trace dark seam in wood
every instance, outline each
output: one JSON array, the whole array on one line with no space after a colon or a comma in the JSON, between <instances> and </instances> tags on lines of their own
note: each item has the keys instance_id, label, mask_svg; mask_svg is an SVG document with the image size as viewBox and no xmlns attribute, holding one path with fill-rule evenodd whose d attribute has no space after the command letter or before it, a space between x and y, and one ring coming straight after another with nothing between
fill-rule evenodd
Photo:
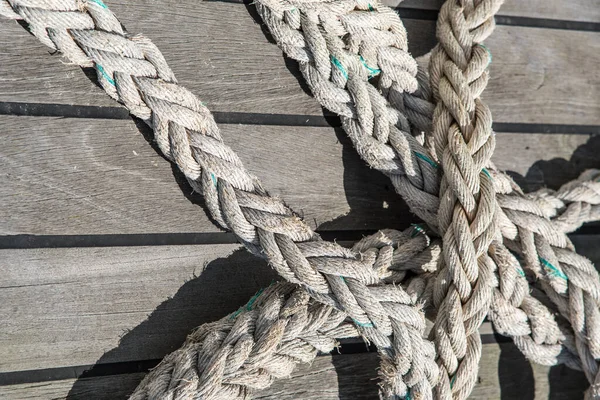
<instances>
[{"instance_id":1,"label":"dark seam in wood","mask_svg":"<svg viewBox=\"0 0 600 400\"><path fill-rule=\"evenodd\" d=\"M589 31L600 31L600 23L588 21L577 21L554 19L516 16L496 15L495 20L498 25L529 27L548 29L568 30ZM423 9L415 8L405 8L401 6L394 8L401 18L421 20L428 20L433 21L437 20L438 10ZM203 0L205 1L231 3L244 4L249 4L249 0Z\"/></svg>"},{"instance_id":2,"label":"dark seam in wood","mask_svg":"<svg viewBox=\"0 0 600 400\"><path fill-rule=\"evenodd\" d=\"M30 235L26 234L14 235L0 235L0 249L25 249L48 248L85 248L108 247L174 246L181 245L204 245L237 244L237 238L230 232L210 232L208 233L162 233L75 235ZM326 241L336 241L343 245L345 241L351 246L353 242L376 232L375 230L334 230L330 231L316 231ZM592 223L582 227L572 234L586 236L600 235L600 224Z\"/></svg>"},{"instance_id":3,"label":"dark seam in wood","mask_svg":"<svg viewBox=\"0 0 600 400\"><path fill-rule=\"evenodd\" d=\"M515 26L548 29L586 31L591 31L593 32L600 31L600 23L595 22L563 20L555 19L515 16L496 15L495 20L497 25ZM429 20L433 21L437 20L438 10L431 10L411 8L404 8L400 7L396 9L401 18L421 20Z\"/></svg>"},{"instance_id":4,"label":"dark seam in wood","mask_svg":"<svg viewBox=\"0 0 600 400\"><path fill-rule=\"evenodd\" d=\"M228 244L238 244L237 238L231 233L227 232L210 232L206 233L156 233L122 234L58 235L33 235L25 234L0 236L0 249L23 249L46 248L75 248L98 247L127 247L150 246L197 245ZM375 230L334 230L330 231L316 231L324 240L351 241L359 240L363 237L372 234Z\"/></svg>"},{"instance_id":5,"label":"dark seam in wood","mask_svg":"<svg viewBox=\"0 0 600 400\"><path fill-rule=\"evenodd\" d=\"M137 373L144 373L157 365L161 360L154 360L127 361L102 364L73 366L9 372L0 373L0 386L5 386L21 384L45 382L72 379L88 378L119 375ZM366 346L365 343L357 340L350 343L345 343L340 347L340 351L335 350L331 353L325 354L319 352L319 357L330 354L335 357L370 352L375 352L374 346ZM483 344L511 342L509 338L498 336L496 337L492 334L482 334L481 339Z\"/></svg>"},{"instance_id":6,"label":"dark seam in wood","mask_svg":"<svg viewBox=\"0 0 600 400\"><path fill-rule=\"evenodd\" d=\"M43 117L81 118L124 120L132 118L125 108L119 107L88 106L82 105L52 104L9 102L0 102L0 115ZM323 116L311 115L277 114L230 112L218 112L213 112L216 122L222 124L229 124L279 126L335 127L341 126L339 118L327 112ZM547 124L539 123L517 123L495 122L492 128L498 133L534 133L557 134L578 134L591 135L600 134L600 125Z\"/></svg>"}]
</instances>

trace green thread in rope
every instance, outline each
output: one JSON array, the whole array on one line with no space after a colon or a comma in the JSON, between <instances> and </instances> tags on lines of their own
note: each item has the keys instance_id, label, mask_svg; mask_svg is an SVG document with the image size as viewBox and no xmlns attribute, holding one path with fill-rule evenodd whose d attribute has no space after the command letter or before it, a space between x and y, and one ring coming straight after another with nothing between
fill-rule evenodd
<instances>
[{"instance_id":1,"label":"green thread in rope","mask_svg":"<svg viewBox=\"0 0 600 400\"><path fill-rule=\"evenodd\" d=\"M341 72L344 75L345 79L348 79L348 74L346 70L338 59L332 55L330 57L332 62Z\"/></svg>"},{"instance_id":2,"label":"green thread in rope","mask_svg":"<svg viewBox=\"0 0 600 400\"><path fill-rule=\"evenodd\" d=\"M431 165L433 167L437 169L439 166L438 164L426 156L418 152L414 151L414 154L419 158L425 161Z\"/></svg>"},{"instance_id":3,"label":"green thread in rope","mask_svg":"<svg viewBox=\"0 0 600 400\"><path fill-rule=\"evenodd\" d=\"M457 375L454 375L451 380L450 383L450 388L453 388L454 382L455 384L456 376Z\"/></svg>"},{"instance_id":4,"label":"green thread in rope","mask_svg":"<svg viewBox=\"0 0 600 400\"><path fill-rule=\"evenodd\" d=\"M372 323L362 323L352 318L352 321L356 324L362 327L374 327L374 324Z\"/></svg>"},{"instance_id":5,"label":"green thread in rope","mask_svg":"<svg viewBox=\"0 0 600 400\"><path fill-rule=\"evenodd\" d=\"M374 8L373 7L369 2L368 6L368 10L372 12L373 10L374 12Z\"/></svg>"},{"instance_id":6,"label":"green thread in rope","mask_svg":"<svg viewBox=\"0 0 600 400\"><path fill-rule=\"evenodd\" d=\"M521 267L519 266L515 267L515 268L519 274L520 275L523 277L526 277L525 273ZM511 255L512 255L519 261L523 260L522 259L518 254L512 251L510 251Z\"/></svg>"},{"instance_id":7,"label":"green thread in rope","mask_svg":"<svg viewBox=\"0 0 600 400\"><path fill-rule=\"evenodd\" d=\"M404 400L412 400L412 398L410 394L410 391L409 394L408 392L404 398Z\"/></svg>"},{"instance_id":8,"label":"green thread in rope","mask_svg":"<svg viewBox=\"0 0 600 400\"><path fill-rule=\"evenodd\" d=\"M214 173L211 173L211 178L215 187L217 187L217 181L215 176Z\"/></svg>"},{"instance_id":9,"label":"green thread in rope","mask_svg":"<svg viewBox=\"0 0 600 400\"><path fill-rule=\"evenodd\" d=\"M245 306L239 308L230 318L230 319L234 319L241 313L245 310L246 311L251 311L253 305L259 297L263 292L265 288L261 288L248 302Z\"/></svg>"},{"instance_id":10,"label":"green thread in rope","mask_svg":"<svg viewBox=\"0 0 600 400\"><path fill-rule=\"evenodd\" d=\"M482 171L488 178L492 179L492 178L489 172L486 168L483 168Z\"/></svg>"},{"instance_id":11,"label":"green thread in rope","mask_svg":"<svg viewBox=\"0 0 600 400\"><path fill-rule=\"evenodd\" d=\"M98 5L103 8L108 9L108 7L100 0L88 0Z\"/></svg>"},{"instance_id":12,"label":"green thread in rope","mask_svg":"<svg viewBox=\"0 0 600 400\"><path fill-rule=\"evenodd\" d=\"M102 75L112 86L116 86L114 81L108 74L100 64L96 64L96 67L97 69Z\"/></svg>"},{"instance_id":13,"label":"green thread in rope","mask_svg":"<svg viewBox=\"0 0 600 400\"><path fill-rule=\"evenodd\" d=\"M490 50L484 45L483 44L479 44L487 53L489 58L487 66L489 66L492 62L492 54Z\"/></svg>"},{"instance_id":14,"label":"green thread in rope","mask_svg":"<svg viewBox=\"0 0 600 400\"><path fill-rule=\"evenodd\" d=\"M423 227L423 224L410 224L413 226L413 230L410 235L412 239L413 238L415 237L420 233L426 234L425 233L425 231Z\"/></svg>"},{"instance_id":15,"label":"green thread in rope","mask_svg":"<svg viewBox=\"0 0 600 400\"><path fill-rule=\"evenodd\" d=\"M246 310L249 311L253 310L252 309L252 307L255 302L262 293L264 291L264 287L263 289L260 289L249 301L246 306Z\"/></svg>"},{"instance_id":16,"label":"green thread in rope","mask_svg":"<svg viewBox=\"0 0 600 400\"><path fill-rule=\"evenodd\" d=\"M369 67L366 62L362 56L360 56L360 59L362 63L369 72L369 78L371 78L379 74L381 71L380 69Z\"/></svg>"},{"instance_id":17,"label":"green thread in rope","mask_svg":"<svg viewBox=\"0 0 600 400\"><path fill-rule=\"evenodd\" d=\"M550 274L556 277L563 278L561 279L568 280L568 277L561 271L545 259L540 257L539 258L540 262L548 269L550 270Z\"/></svg>"}]
</instances>

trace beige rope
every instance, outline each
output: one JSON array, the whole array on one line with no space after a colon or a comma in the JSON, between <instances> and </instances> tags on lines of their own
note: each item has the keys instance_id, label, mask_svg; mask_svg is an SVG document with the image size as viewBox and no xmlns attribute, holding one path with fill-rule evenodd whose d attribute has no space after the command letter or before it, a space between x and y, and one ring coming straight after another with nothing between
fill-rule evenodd
<instances>
[{"instance_id":1,"label":"beige rope","mask_svg":"<svg viewBox=\"0 0 600 400\"><path fill-rule=\"evenodd\" d=\"M433 357L427 352L419 354L420 334L403 341L397 337L420 327L417 317L412 323L386 310L384 304L407 305L398 297L403 291L394 288L394 296L386 297L377 292L378 282L398 279L399 275L384 268L373 258L360 260L352 253L322 242L280 201L269 198L257 179L247 174L239 160L222 142L210 114L193 95L175 84L175 79L158 50L145 37L126 38L118 22L102 2L44 1L0 0L0 13L13 18L24 18L38 38L51 47L62 50L70 60L85 66L97 66L100 82L109 94L125 103L132 112L152 124L160 148L177 163L196 188L203 191L215 219L233 230L247 247L256 253L263 249L276 269L289 281L302 284L316 300L351 314L359 333L382 346L384 389L386 395L405 395L407 385L413 388L411 394L430 393L427 385L435 381L432 367L421 368L418 361ZM310 51L298 50L298 57L306 57L302 71L318 99L341 114L344 126L362 155L373 165L391 175L397 191L416 195L409 198L412 208L436 228L439 176L434 159L409 132L429 126L428 88L421 82L426 78L422 71L419 75L420 88L413 82L418 67L406 52L405 32L397 16L387 8L360 1L299 1L296 8L284 3L270 3L261 12L274 21L283 21L303 33L290 36L289 52L296 51L304 41ZM598 304L589 305L588 296L595 300L597 275L591 273L584 259L568 251L554 264L543 258L536 262L528 253L532 248L522 239L531 232L534 253L555 254L563 242L547 238L551 231L539 220L547 215L534 201L522 203L508 180L491 170L491 190L500 188L498 198L486 192L489 205L497 202L501 207L489 207L487 231L481 232L476 245L491 244L489 254L500 270L500 288L493 291L490 315L497 329L502 326L526 354L533 354L549 363L556 363L561 342L565 347L570 340L562 338L550 314L534 311L539 303L527 294L527 282L515 272L521 270L513 256L498 241L492 242L494 214L506 238L519 240L506 242L525 257L527 266L548 282L545 289L564 315L570 316L577 333L578 352L583 355L584 365L590 372L597 367L590 347L595 336L585 337L585 332L594 332ZM468 195L481 207L481 190L487 180L479 175L479 191L463 190L459 181L448 180L450 164L442 162L445 173L442 190L452 190L463 210L469 211ZM562 269L571 282L570 292L582 292L580 303L566 305L559 282L549 278L546 269L539 267L543 260ZM379 84L385 99L369 83L366 69L380 69ZM481 146L471 163L483 166L490 150ZM456 386L455 392L466 393L471 381L467 371ZM489 18L484 19L485 30L476 24L468 30L471 35L481 38L489 27ZM469 11L480 18L489 16L489 4L483 3ZM397 357L400 348L413 355L408 370ZM475 307L475 316L470 316L469 328L482 318L484 307ZM464 85L456 91L459 100L468 103L468 91ZM455 221L447 216L439 229L446 233ZM533 218L539 229L528 233L522 229L532 227L522 222ZM514 312L518 306L523 313L516 318L517 324L507 323ZM455 167L461 168L471 154L466 152ZM542 320L549 321L544 334L537 328ZM494 286L495 275L482 268L489 275L490 289ZM473 132L466 130L460 134L471 141ZM394 349L386 337L394 331ZM287 36L273 34L282 45ZM460 78L459 74L443 70L449 77ZM467 26L478 21L465 18ZM569 356L562 361L577 364ZM442 141L441 150L452 143ZM574 199L572 204L590 204ZM323 37L321 28L332 33ZM106 32L91 33L96 27ZM348 43L338 38L347 34ZM451 363L452 354L443 353ZM478 185L469 180L462 185ZM343 286L335 277L343 276ZM586 317L578 321L580 310ZM384 326L391 320L391 330ZM562 247L569 249L568 239Z\"/></svg>"},{"instance_id":2,"label":"beige rope","mask_svg":"<svg viewBox=\"0 0 600 400\"><path fill-rule=\"evenodd\" d=\"M224 142L210 112L193 94L178 84L160 51L146 37L126 35L119 21L101 1L53 0L26 1L18 0L0 0L7 16L25 20L33 34L46 45L62 52L69 61L84 66L94 66L98 72L98 79L105 91L153 128L157 144L166 157L178 166L195 190L202 193L213 218L225 228L232 230L246 247L255 254L266 258L283 278L302 287L317 301L344 312L354 323L360 335L377 346L381 357L382 392L388 397L408 395L425 399L431 398L432 387L437 380L437 369L423 337L424 319L417 304L410 305L413 311L408 312L404 301L406 295L401 287L392 285L385 286L373 267L375 261L330 242L322 241L282 200L270 197L258 179L246 171L241 161Z\"/></svg>"},{"instance_id":3,"label":"beige rope","mask_svg":"<svg viewBox=\"0 0 600 400\"><path fill-rule=\"evenodd\" d=\"M491 256L493 242L509 258L511 253L503 250L498 225L496 194L491 176L485 168L489 163L495 147L490 110L479 98L487 83L488 76L487 67L490 61L488 51L478 44L493 31L493 17L503 1L489 1L483 6L468 2L446 1L440 11L437 27L437 37L440 42L433 50L430 63L430 73L436 106L433 116L433 135L436 154L443 171L440 189L439 226L443 239L444 261L437 277L434 290L434 305L439 310L432 333L436 343L437 359L440 366L440 382L436 388L439 399L466 399L476 383L482 344L478 329L490 307L497 283L494 278L497 267Z\"/></svg>"}]
</instances>

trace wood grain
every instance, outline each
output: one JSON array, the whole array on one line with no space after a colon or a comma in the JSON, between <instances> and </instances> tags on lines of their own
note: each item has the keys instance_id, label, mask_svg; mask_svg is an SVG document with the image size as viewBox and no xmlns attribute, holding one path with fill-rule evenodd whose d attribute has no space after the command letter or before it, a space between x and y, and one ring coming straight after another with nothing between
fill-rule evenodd
<instances>
[{"instance_id":1,"label":"wood grain","mask_svg":"<svg viewBox=\"0 0 600 400\"><path fill-rule=\"evenodd\" d=\"M575 0L571 1L563 0L554 0L550 1L542 0L532 0L528 1L512 0L506 0L500 10L499 15L528 17L575 21L600 22L600 0ZM390 7L412 8L430 10L436 10L440 8L444 0L383 0L382 2Z\"/></svg>"},{"instance_id":2,"label":"wood grain","mask_svg":"<svg viewBox=\"0 0 600 400\"><path fill-rule=\"evenodd\" d=\"M6 221L0 227L0 234L53 234L57 235L123 233L216 232L220 231L206 216L201 196L194 194L180 173L154 151L141 134L133 121L71 119L0 116L0 129L6 139L0 151L0 220ZM226 143L232 146L250 171L259 177L272 194L281 197L313 227L326 230L377 229L383 226L406 227L413 219L406 206L393 190L388 178L364 165L346 138L333 128L224 125L222 130ZM144 134L151 135L143 124L138 124Z\"/></svg>"},{"instance_id":3,"label":"wood grain","mask_svg":"<svg viewBox=\"0 0 600 400\"><path fill-rule=\"evenodd\" d=\"M260 25L256 23L254 9L238 4L213 2L201 3L189 0L170 3L168 23L163 19L164 2L122 1L111 2L111 7L131 33L144 32L158 45L181 82L199 96L213 111L321 115L323 109L304 91L295 62L284 59L279 49L268 40ZM587 71L594 71L600 52L600 33L505 26L499 26L487 43L494 56L491 72L491 81L485 95L497 122L510 122L570 124L600 124L600 77ZM0 101L115 106L114 102L100 92L78 68L61 64L59 55L52 56L17 24L6 22L0 25L0 83ZM425 55L435 44L435 21L404 19L409 35L411 53L415 56ZM222 23L229 20L236 22L232 24Z\"/></svg>"},{"instance_id":4,"label":"wood grain","mask_svg":"<svg viewBox=\"0 0 600 400\"><path fill-rule=\"evenodd\" d=\"M561 367L550 368L536 365L529 365L511 343L498 344L483 344L482 361L478 382L469 398L485 400L501 399L537 399L576 400L582 398L582 390L585 386L585 379L580 373ZM320 356L310 365L299 365L290 378L276 381L270 388L257 392L253 398L259 400L293 400L297 399L316 400L369 400L377 398L377 378L378 356L373 353L336 356ZM0 387L0 396L7 400L36 399L52 399L91 400L125 399L127 395L133 391L144 375L139 373L99 377L17 385ZM497 364L504 366L498 371Z\"/></svg>"},{"instance_id":5,"label":"wood grain","mask_svg":"<svg viewBox=\"0 0 600 400\"><path fill-rule=\"evenodd\" d=\"M0 309L0 372L50 368L137 360L158 359L179 347L189 332L202 323L217 320L236 310L261 288L266 286L277 276L267 265L236 245L202 245L192 246L132 247L109 248L9 250L0 250L0 303L4 305Z\"/></svg>"}]
</instances>

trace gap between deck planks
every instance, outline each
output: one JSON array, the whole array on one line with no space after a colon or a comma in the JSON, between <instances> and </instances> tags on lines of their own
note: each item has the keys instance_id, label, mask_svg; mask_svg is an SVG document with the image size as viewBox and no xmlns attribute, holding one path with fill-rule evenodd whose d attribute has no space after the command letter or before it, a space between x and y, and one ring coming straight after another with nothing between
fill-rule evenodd
<instances>
[{"instance_id":1,"label":"gap between deck planks","mask_svg":"<svg viewBox=\"0 0 600 400\"><path fill-rule=\"evenodd\" d=\"M582 0L560 1L536 0L523 1L519 0L506 0L503 4L498 14L502 16L531 17L531 18L555 20L588 22L595 23L600 23L600 0ZM396 7L412 9L437 10L442 6L444 0L383 0L383 3L391 7Z\"/></svg>"},{"instance_id":2,"label":"gap between deck planks","mask_svg":"<svg viewBox=\"0 0 600 400\"><path fill-rule=\"evenodd\" d=\"M131 33L145 32L161 49L181 82L195 93L214 111L233 112L322 115L322 111L315 100L303 91L296 63L283 57L280 50L268 40L260 25L256 23L253 8L237 4L212 2L204 3L186 0L170 3L169 19L163 19L162 3L113 1L110 5ZM594 71L600 49L600 33L511 26L499 26L486 43L493 53L490 84L484 95L497 122L596 125L600 125L600 77L585 71ZM48 50L15 23L3 22L0 26L0 48L8 49L0 54L0 78L3 82L0 94L0 101L115 106L114 102L99 89L76 67L61 64L59 56L48 56ZM435 21L403 19L409 33L409 47L414 56L423 56L435 45ZM236 21L234 30L224 20Z\"/></svg>"},{"instance_id":3,"label":"gap between deck planks","mask_svg":"<svg viewBox=\"0 0 600 400\"><path fill-rule=\"evenodd\" d=\"M500 399L531 399L576 400L582 397L582 388L585 384L585 377L563 367L550 368L536 365L527 365L512 344L485 344L482 356L482 366L479 379L470 398L479 400ZM310 365L299 365L289 378L276 381L270 388L257 392L253 398L257 400L294 400L298 399L315 400L371 400L377 397L377 376L378 358L375 353L365 353L346 356L320 356ZM0 387L0 394L4 400L39 399L62 399L68 396L68 400L108 400L123 399L134 390L139 381L144 377L142 373L89 378L77 381L67 380ZM500 374L496 369L501 365Z\"/></svg>"}]
</instances>

